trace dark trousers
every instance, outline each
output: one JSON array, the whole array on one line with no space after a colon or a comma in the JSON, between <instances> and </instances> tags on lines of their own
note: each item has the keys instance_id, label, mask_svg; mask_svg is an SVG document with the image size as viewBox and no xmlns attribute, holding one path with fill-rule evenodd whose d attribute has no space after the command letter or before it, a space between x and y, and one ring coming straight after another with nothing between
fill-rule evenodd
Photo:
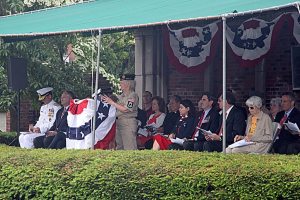
<instances>
[{"instance_id":1,"label":"dark trousers","mask_svg":"<svg viewBox=\"0 0 300 200\"><path fill-rule=\"evenodd\" d=\"M183 144L183 148L184 150L195 151L203 151L203 146L205 141L185 141Z\"/></svg>"},{"instance_id":2,"label":"dark trousers","mask_svg":"<svg viewBox=\"0 0 300 200\"><path fill-rule=\"evenodd\" d=\"M300 139L294 142L289 144L287 148L287 154L299 154L300 152Z\"/></svg>"},{"instance_id":3,"label":"dark trousers","mask_svg":"<svg viewBox=\"0 0 300 200\"><path fill-rule=\"evenodd\" d=\"M155 140L151 139L147 141L144 146L145 146L145 149L152 149L154 141Z\"/></svg>"},{"instance_id":4,"label":"dark trousers","mask_svg":"<svg viewBox=\"0 0 300 200\"><path fill-rule=\"evenodd\" d=\"M63 132L59 132L54 136L53 137L53 138L51 142L47 147L47 148L54 149L61 149L66 147L66 136Z\"/></svg>"},{"instance_id":5,"label":"dark trousers","mask_svg":"<svg viewBox=\"0 0 300 200\"><path fill-rule=\"evenodd\" d=\"M183 150L183 146L180 145L175 143L173 143L169 145L168 150Z\"/></svg>"},{"instance_id":6,"label":"dark trousers","mask_svg":"<svg viewBox=\"0 0 300 200\"><path fill-rule=\"evenodd\" d=\"M55 136L49 136L45 137L43 143L44 141L44 147L47 148L48 148Z\"/></svg>"},{"instance_id":7,"label":"dark trousers","mask_svg":"<svg viewBox=\"0 0 300 200\"><path fill-rule=\"evenodd\" d=\"M278 141L277 139L273 145L274 152L280 154L287 154L287 148L291 142L285 141L287 140L282 140L278 139Z\"/></svg>"},{"instance_id":8,"label":"dark trousers","mask_svg":"<svg viewBox=\"0 0 300 200\"><path fill-rule=\"evenodd\" d=\"M44 148L57 149L61 149L66 147L66 136L63 132L59 132L54 136L47 136L49 137L44 136L40 136L35 138L33 142L35 148Z\"/></svg>"},{"instance_id":9,"label":"dark trousers","mask_svg":"<svg viewBox=\"0 0 300 200\"><path fill-rule=\"evenodd\" d=\"M45 136L40 136L35 138L34 138L33 142L34 146L34 148L45 148L44 144L44 140Z\"/></svg>"},{"instance_id":10,"label":"dark trousers","mask_svg":"<svg viewBox=\"0 0 300 200\"><path fill-rule=\"evenodd\" d=\"M203 151L212 152L216 151L217 152L222 152L222 141L205 141L203 145Z\"/></svg>"}]
</instances>

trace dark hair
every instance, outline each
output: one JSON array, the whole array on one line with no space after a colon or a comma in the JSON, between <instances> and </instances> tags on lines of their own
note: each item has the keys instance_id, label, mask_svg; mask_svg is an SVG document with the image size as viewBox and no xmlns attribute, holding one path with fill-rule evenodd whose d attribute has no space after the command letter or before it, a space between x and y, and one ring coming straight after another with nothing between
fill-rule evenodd
<instances>
[{"instance_id":1,"label":"dark hair","mask_svg":"<svg viewBox=\"0 0 300 200\"><path fill-rule=\"evenodd\" d=\"M203 92L202 96L200 98L203 96L207 96L209 101L214 101L217 99L213 96L212 95L210 92Z\"/></svg>"},{"instance_id":2,"label":"dark hair","mask_svg":"<svg viewBox=\"0 0 300 200\"><path fill-rule=\"evenodd\" d=\"M144 91L144 95L146 93L147 94L151 97L152 97L152 93L149 91Z\"/></svg>"},{"instance_id":3,"label":"dark hair","mask_svg":"<svg viewBox=\"0 0 300 200\"><path fill-rule=\"evenodd\" d=\"M296 102L296 98L294 94L295 93L290 92L286 92L281 95L283 96L288 96L290 100Z\"/></svg>"},{"instance_id":4,"label":"dark hair","mask_svg":"<svg viewBox=\"0 0 300 200\"><path fill-rule=\"evenodd\" d=\"M186 99L184 100L183 100L179 103L182 104L184 107L189 108L189 115L191 116L195 116L195 111L196 113L195 108L193 104L190 100Z\"/></svg>"},{"instance_id":5,"label":"dark hair","mask_svg":"<svg viewBox=\"0 0 300 200\"><path fill-rule=\"evenodd\" d=\"M73 92L68 90L64 90L63 93L67 93L73 100L75 97L75 96Z\"/></svg>"},{"instance_id":6,"label":"dark hair","mask_svg":"<svg viewBox=\"0 0 300 200\"><path fill-rule=\"evenodd\" d=\"M235 105L235 101L236 101L235 97L233 93L229 91L227 91L226 94L226 99L227 103L231 105ZM222 93L218 96L222 96L223 99Z\"/></svg>"},{"instance_id":7,"label":"dark hair","mask_svg":"<svg viewBox=\"0 0 300 200\"><path fill-rule=\"evenodd\" d=\"M170 99L174 99L176 102L180 103L182 100L180 96L178 95L174 95L170 97Z\"/></svg>"},{"instance_id":8,"label":"dark hair","mask_svg":"<svg viewBox=\"0 0 300 200\"><path fill-rule=\"evenodd\" d=\"M165 103L165 102L163 98L158 96L156 96L152 98L152 101L155 100L157 101L159 109L159 111L164 113L165 111L165 106L166 108Z\"/></svg>"}]
</instances>

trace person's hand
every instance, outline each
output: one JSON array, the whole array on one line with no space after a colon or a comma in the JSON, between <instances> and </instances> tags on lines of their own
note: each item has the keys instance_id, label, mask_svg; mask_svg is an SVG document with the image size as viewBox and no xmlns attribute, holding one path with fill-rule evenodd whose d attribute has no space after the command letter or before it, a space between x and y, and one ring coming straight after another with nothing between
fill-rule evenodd
<instances>
[{"instance_id":1,"label":"person's hand","mask_svg":"<svg viewBox=\"0 0 300 200\"><path fill-rule=\"evenodd\" d=\"M36 133L40 133L41 132L39 127L34 127L32 132Z\"/></svg>"},{"instance_id":2,"label":"person's hand","mask_svg":"<svg viewBox=\"0 0 300 200\"><path fill-rule=\"evenodd\" d=\"M33 132L34 126L33 124L29 124L29 129L28 130L29 132Z\"/></svg>"},{"instance_id":3,"label":"person's hand","mask_svg":"<svg viewBox=\"0 0 300 200\"><path fill-rule=\"evenodd\" d=\"M174 139L175 138L175 134L173 133L172 133L168 136L170 140L171 139Z\"/></svg>"},{"instance_id":4,"label":"person's hand","mask_svg":"<svg viewBox=\"0 0 300 200\"><path fill-rule=\"evenodd\" d=\"M212 140L207 134L205 136L204 134L206 141L211 141Z\"/></svg>"},{"instance_id":5,"label":"person's hand","mask_svg":"<svg viewBox=\"0 0 300 200\"><path fill-rule=\"evenodd\" d=\"M49 131L46 133L46 137L51 136L55 136L57 133L57 131Z\"/></svg>"},{"instance_id":6,"label":"person's hand","mask_svg":"<svg viewBox=\"0 0 300 200\"><path fill-rule=\"evenodd\" d=\"M246 142L250 142L251 140L251 138L247 136L244 137L244 138Z\"/></svg>"},{"instance_id":7,"label":"person's hand","mask_svg":"<svg viewBox=\"0 0 300 200\"><path fill-rule=\"evenodd\" d=\"M221 139L222 138L218 135L214 133L212 134L211 134L208 136L212 139L210 140L216 141L220 141Z\"/></svg>"},{"instance_id":8,"label":"person's hand","mask_svg":"<svg viewBox=\"0 0 300 200\"><path fill-rule=\"evenodd\" d=\"M111 99L111 98L106 95L102 95L104 96L101 96L101 99L102 101L111 105L111 104L115 102Z\"/></svg>"},{"instance_id":9,"label":"person's hand","mask_svg":"<svg viewBox=\"0 0 300 200\"><path fill-rule=\"evenodd\" d=\"M236 142L240 140L244 139L244 136L238 135L237 134L234 138L234 142Z\"/></svg>"}]
</instances>

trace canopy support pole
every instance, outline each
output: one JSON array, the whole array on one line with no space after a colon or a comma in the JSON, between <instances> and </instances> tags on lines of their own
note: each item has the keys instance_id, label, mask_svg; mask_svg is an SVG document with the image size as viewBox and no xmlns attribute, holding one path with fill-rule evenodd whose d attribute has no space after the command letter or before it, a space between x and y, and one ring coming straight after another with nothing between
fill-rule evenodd
<instances>
[{"instance_id":1,"label":"canopy support pole","mask_svg":"<svg viewBox=\"0 0 300 200\"><path fill-rule=\"evenodd\" d=\"M93 149L94 151L95 139L95 134L96 124L97 108L97 104L98 94L97 96L98 88L99 72L100 55L101 40L101 36L102 30L99 30L98 41L98 46L97 59L96 74L95 87L95 91L94 102L95 100L94 109L94 114L92 128L92 144L91 149Z\"/></svg>"},{"instance_id":2,"label":"canopy support pole","mask_svg":"<svg viewBox=\"0 0 300 200\"><path fill-rule=\"evenodd\" d=\"M222 82L223 86L222 98L223 100L223 107L222 111L223 115L222 122L222 133L223 143L222 145L223 153L226 154L226 18L225 14L222 18L223 26L223 84Z\"/></svg>"},{"instance_id":3,"label":"canopy support pole","mask_svg":"<svg viewBox=\"0 0 300 200\"><path fill-rule=\"evenodd\" d=\"M92 58L91 59L92 67L91 72L92 72L91 76L92 80L91 89L91 97L93 95L94 83L94 48L95 46L93 42L93 46L91 50L92 52L91 51ZM93 34L93 32L91 32L92 37L94 37Z\"/></svg>"}]
</instances>

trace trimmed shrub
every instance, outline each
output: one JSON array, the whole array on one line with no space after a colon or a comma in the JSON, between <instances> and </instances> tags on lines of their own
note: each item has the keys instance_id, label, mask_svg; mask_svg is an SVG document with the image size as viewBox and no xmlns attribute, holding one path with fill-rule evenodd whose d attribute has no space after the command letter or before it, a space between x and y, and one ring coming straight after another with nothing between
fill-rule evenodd
<instances>
[{"instance_id":1,"label":"trimmed shrub","mask_svg":"<svg viewBox=\"0 0 300 200\"><path fill-rule=\"evenodd\" d=\"M77 150L52 150L38 149L28 150L15 147L0 146L0 199L111 199L115 200L122 199L213 199L300 199L300 160L298 156L264 155L226 155L219 153L204 153L180 151L129 151Z\"/></svg>"},{"instance_id":2,"label":"trimmed shrub","mask_svg":"<svg viewBox=\"0 0 300 200\"><path fill-rule=\"evenodd\" d=\"M17 134L16 132L0 132L0 144L4 144L8 145L12 143L13 142L12 146L13 144L15 147L18 142L18 140L15 140L17 142L14 142L14 139L16 138Z\"/></svg>"}]
</instances>

